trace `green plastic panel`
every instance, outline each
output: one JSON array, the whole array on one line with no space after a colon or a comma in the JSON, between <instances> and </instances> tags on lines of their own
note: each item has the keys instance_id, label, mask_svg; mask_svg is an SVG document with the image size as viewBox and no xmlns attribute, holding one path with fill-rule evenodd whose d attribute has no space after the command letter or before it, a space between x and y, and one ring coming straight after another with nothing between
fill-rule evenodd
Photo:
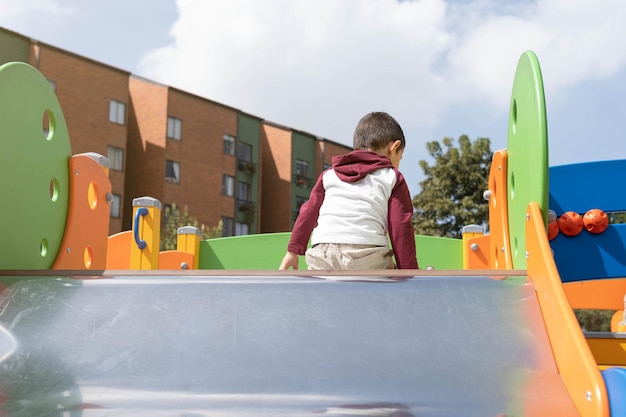
<instances>
[{"instance_id":1,"label":"green plastic panel","mask_svg":"<svg viewBox=\"0 0 626 417\"><path fill-rule=\"evenodd\" d=\"M53 264L61 244L66 224L69 196L69 179L68 166L71 152L68 132L60 105L47 80L34 68L27 64L14 62L0 66L0 189L2 204L0 208L0 269L49 269Z\"/></svg>"},{"instance_id":2,"label":"green plastic panel","mask_svg":"<svg viewBox=\"0 0 626 417\"><path fill-rule=\"evenodd\" d=\"M537 56L531 51L525 51L520 57L515 74L509 116L507 144L508 162L508 217L512 263L515 269L526 269L526 244L525 235L527 206L532 201L537 201L542 210L544 221L547 226L548 188L548 140L546 110L542 76Z\"/></svg>"},{"instance_id":3,"label":"green plastic panel","mask_svg":"<svg viewBox=\"0 0 626 417\"><path fill-rule=\"evenodd\" d=\"M455 239L449 238L417 235L415 236L417 257L420 269L425 269L430 266L437 270L463 270L463 243L462 239Z\"/></svg>"},{"instance_id":4,"label":"green plastic panel","mask_svg":"<svg viewBox=\"0 0 626 417\"><path fill-rule=\"evenodd\" d=\"M260 234L212 239L201 241L200 246L199 269L248 270L277 270L286 252L291 233L273 233L271 234ZM302 255L299 261L299 269L308 269Z\"/></svg>"},{"instance_id":5,"label":"green plastic panel","mask_svg":"<svg viewBox=\"0 0 626 417\"><path fill-rule=\"evenodd\" d=\"M285 254L291 233L273 233L212 239L201 241L200 250L199 269L248 270L277 270ZM415 236L417 256L420 268L425 269L428 265L440 270L463 270L462 249L462 240L448 238L425 236ZM301 256L299 260L299 269L306 270L305 256Z\"/></svg>"}]
</instances>

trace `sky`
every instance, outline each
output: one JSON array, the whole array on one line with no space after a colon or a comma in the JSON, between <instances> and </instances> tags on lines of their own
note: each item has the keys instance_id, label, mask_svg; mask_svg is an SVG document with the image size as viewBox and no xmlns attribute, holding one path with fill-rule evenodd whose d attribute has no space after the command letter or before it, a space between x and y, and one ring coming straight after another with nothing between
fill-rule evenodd
<instances>
[{"instance_id":1,"label":"sky","mask_svg":"<svg viewBox=\"0 0 626 417\"><path fill-rule=\"evenodd\" d=\"M353 129L360 118L371 111L386 111L396 118L403 127L408 144L400 167L413 195L418 193L424 177L418 161L432 162L426 150L426 142L468 135L470 139L490 138L492 151L507 148L507 124L515 68L522 53L529 49L537 55L542 71L547 111L550 165L626 158L621 119L626 113L626 3L622 0L537 0L285 0L0 0L0 26L28 37L232 107L267 120L351 146Z\"/></svg>"}]
</instances>

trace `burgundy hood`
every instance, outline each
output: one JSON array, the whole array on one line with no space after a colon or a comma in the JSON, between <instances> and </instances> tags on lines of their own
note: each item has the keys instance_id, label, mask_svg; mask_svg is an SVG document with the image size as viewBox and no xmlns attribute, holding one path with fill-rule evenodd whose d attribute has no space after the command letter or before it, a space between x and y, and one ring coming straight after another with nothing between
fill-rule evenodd
<instances>
[{"instance_id":1,"label":"burgundy hood","mask_svg":"<svg viewBox=\"0 0 626 417\"><path fill-rule=\"evenodd\" d=\"M373 171L383 168L394 168L391 160L387 157L371 151L363 150L356 150L347 154L333 157L332 160L332 167L336 173L339 179L345 182L352 183L361 179Z\"/></svg>"}]
</instances>

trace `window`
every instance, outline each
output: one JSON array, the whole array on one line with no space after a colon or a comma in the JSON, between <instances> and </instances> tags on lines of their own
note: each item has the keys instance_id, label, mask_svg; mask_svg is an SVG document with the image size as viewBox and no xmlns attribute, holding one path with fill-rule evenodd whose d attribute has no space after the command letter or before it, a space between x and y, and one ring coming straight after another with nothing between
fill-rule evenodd
<instances>
[{"instance_id":1,"label":"window","mask_svg":"<svg viewBox=\"0 0 626 417\"><path fill-rule=\"evenodd\" d=\"M308 198L300 196L296 196L296 207L295 211L292 212L292 220L295 221L299 215L302 205L308 201Z\"/></svg>"},{"instance_id":2,"label":"window","mask_svg":"<svg viewBox=\"0 0 626 417\"><path fill-rule=\"evenodd\" d=\"M239 142L237 145L237 159L240 161L251 162L252 160L252 145L244 143Z\"/></svg>"},{"instance_id":3,"label":"window","mask_svg":"<svg viewBox=\"0 0 626 417\"><path fill-rule=\"evenodd\" d=\"M249 174L249 175L253 175L256 171L256 167L252 160L252 145L244 143L239 142L237 145L237 154L238 170L243 171Z\"/></svg>"},{"instance_id":4,"label":"window","mask_svg":"<svg viewBox=\"0 0 626 417\"><path fill-rule=\"evenodd\" d=\"M236 222L235 227L235 234L236 236L249 235L249 225L246 223Z\"/></svg>"},{"instance_id":5,"label":"window","mask_svg":"<svg viewBox=\"0 0 626 417\"><path fill-rule=\"evenodd\" d=\"M112 194L113 198L110 204L110 217L116 218L120 217L121 197L120 195L116 194Z\"/></svg>"},{"instance_id":6,"label":"window","mask_svg":"<svg viewBox=\"0 0 626 417\"><path fill-rule=\"evenodd\" d=\"M124 150L121 148L109 145L107 148L107 157L111 163L110 170L123 171L123 162Z\"/></svg>"},{"instance_id":7,"label":"window","mask_svg":"<svg viewBox=\"0 0 626 417\"><path fill-rule=\"evenodd\" d=\"M174 183L179 185L180 179L180 164L177 162L169 160L166 160L166 171L165 178L166 182Z\"/></svg>"},{"instance_id":8,"label":"window","mask_svg":"<svg viewBox=\"0 0 626 417\"><path fill-rule=\"evenodd\" d=\"M111 99L109 109L109 120L114 123L122 125L125 125L125 121L126 107L125 103L120 102L116 100Z\"/></svg>"},{"instance_id":9,"label":"window","mask_svg":"<svg viewBox=\"0 0 626 417\"><path fill-rule=\"evenodd\" d=\"M308 201L308 198L300 196L296 196L296 210L299 212L302 205Z\"/></svg>"},{"instance_id":10,"label":"window","mask_svg":"<svg viewBox=\"0 0 626 417\"><path fill-rule=\"evenodd\" d=\"M308 161L296 160L296 183L299 187L306 188L310 187L309 166Z\"/></svg>"},{"instance_id":11,"label":"window","mask_svg":"<svg viewBox=\"0 0 626 417\"><path fill-rule=\"evenodd\" d=\"M182 124L182 120L172 117L168 116L167 121L167 137L177 140L181 140Z\"/></svg>"},{"instance_id":12,"label":"window","mask_svg":"<svg viewBox=\"0 0 626 417\"><path fill-rule=\"evenodd\" d=\"M307 161L297 160L296 163L296 175L300 177L303 177L308 178L309 176L309 164Z\"/></svg>"},{"instance_id":13,"label":"window","mask_svg":"<svg viewBox=\"0 0 626 417\"><path fill-rule=\"evenodd\" d=\"M231 236L233 236L233 218L229 217L222 216L222 236L226 237Z\"/></svg>"},{"instance_id":14,"label":"window","mask_svg":"<svg viewBox=\"0 0 626 417\"><path fill-rule=\"evenodd\" d=\"M235 137L232 136L227 134L224 134L223 140L224 146L224 154L230 155L234 155L235 153Z\"/></svg>"},{"instance_id":15,"label":"window","mask_svg":"<svg viewBox=\"0 0 626 417\"><path fill-rule=\"evenodd\" d=\"M223 175L222 188L222 194L228 196L233 196L234 194L234 177L227 175Z\"/></svg>"},{"instance_id":16,"label":"window","mask_svg":"<svg viewBox=\"0 0 626 417\"><path fill-rule=\"evenodd\" d=\"M250 201L251 192L251 188L249 183L241 182L242 181L237 181L237 189L236 196L237 200L245 201L246 202Z\"/></svg>"}]
</instances>

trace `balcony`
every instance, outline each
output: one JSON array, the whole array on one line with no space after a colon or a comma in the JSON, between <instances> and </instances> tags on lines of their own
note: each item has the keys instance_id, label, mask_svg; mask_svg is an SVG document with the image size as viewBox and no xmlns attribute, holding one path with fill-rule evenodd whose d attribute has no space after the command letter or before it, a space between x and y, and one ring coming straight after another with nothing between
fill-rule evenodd
<instances>
[{"instance_id":1,"label":"balcony","mask_svg":"<svg viewBox=\"0 0 626 417\"><path fill-rule=\"evenodd\" d=\"M298 175L294 175L292 179L293 182L299 187L303 188L307 188L311 189L314 184L312 179L306 176Z\"/></svg>"},{"instance_id":2,"label":"balcony","mask_svg":"<svg viewBox=\"0 0 626 417\"><path fill-rule=\"evenodd\" d=\"M250 224L254 221L256 213L256 204L252 201L236 199L236 208L237 212L242 213L245 217L245 221Z\"/></svg>"},{"instance_id":3,"label":"balcony","mask_svg":"<svg viewBox=\"0 0 626 417\"><path fill-rule=\"evenodd\" d=\"M255 210L256 206L256 203L252 201L237 199L236 202L236 207L238 211L242 212L246 212L251 210Z\"/></svg>"},{"instance_id":4,"label":"balcony","mask_svg":"<svg viewBox=\"0 0 626 417\"><path fill-rule=\"evenodd\" d=\"M257 171L257 166L254 162L242 160L238 160L237 163L237 169L251 176L255 174Z\"/></svg>"}]
</instances>

